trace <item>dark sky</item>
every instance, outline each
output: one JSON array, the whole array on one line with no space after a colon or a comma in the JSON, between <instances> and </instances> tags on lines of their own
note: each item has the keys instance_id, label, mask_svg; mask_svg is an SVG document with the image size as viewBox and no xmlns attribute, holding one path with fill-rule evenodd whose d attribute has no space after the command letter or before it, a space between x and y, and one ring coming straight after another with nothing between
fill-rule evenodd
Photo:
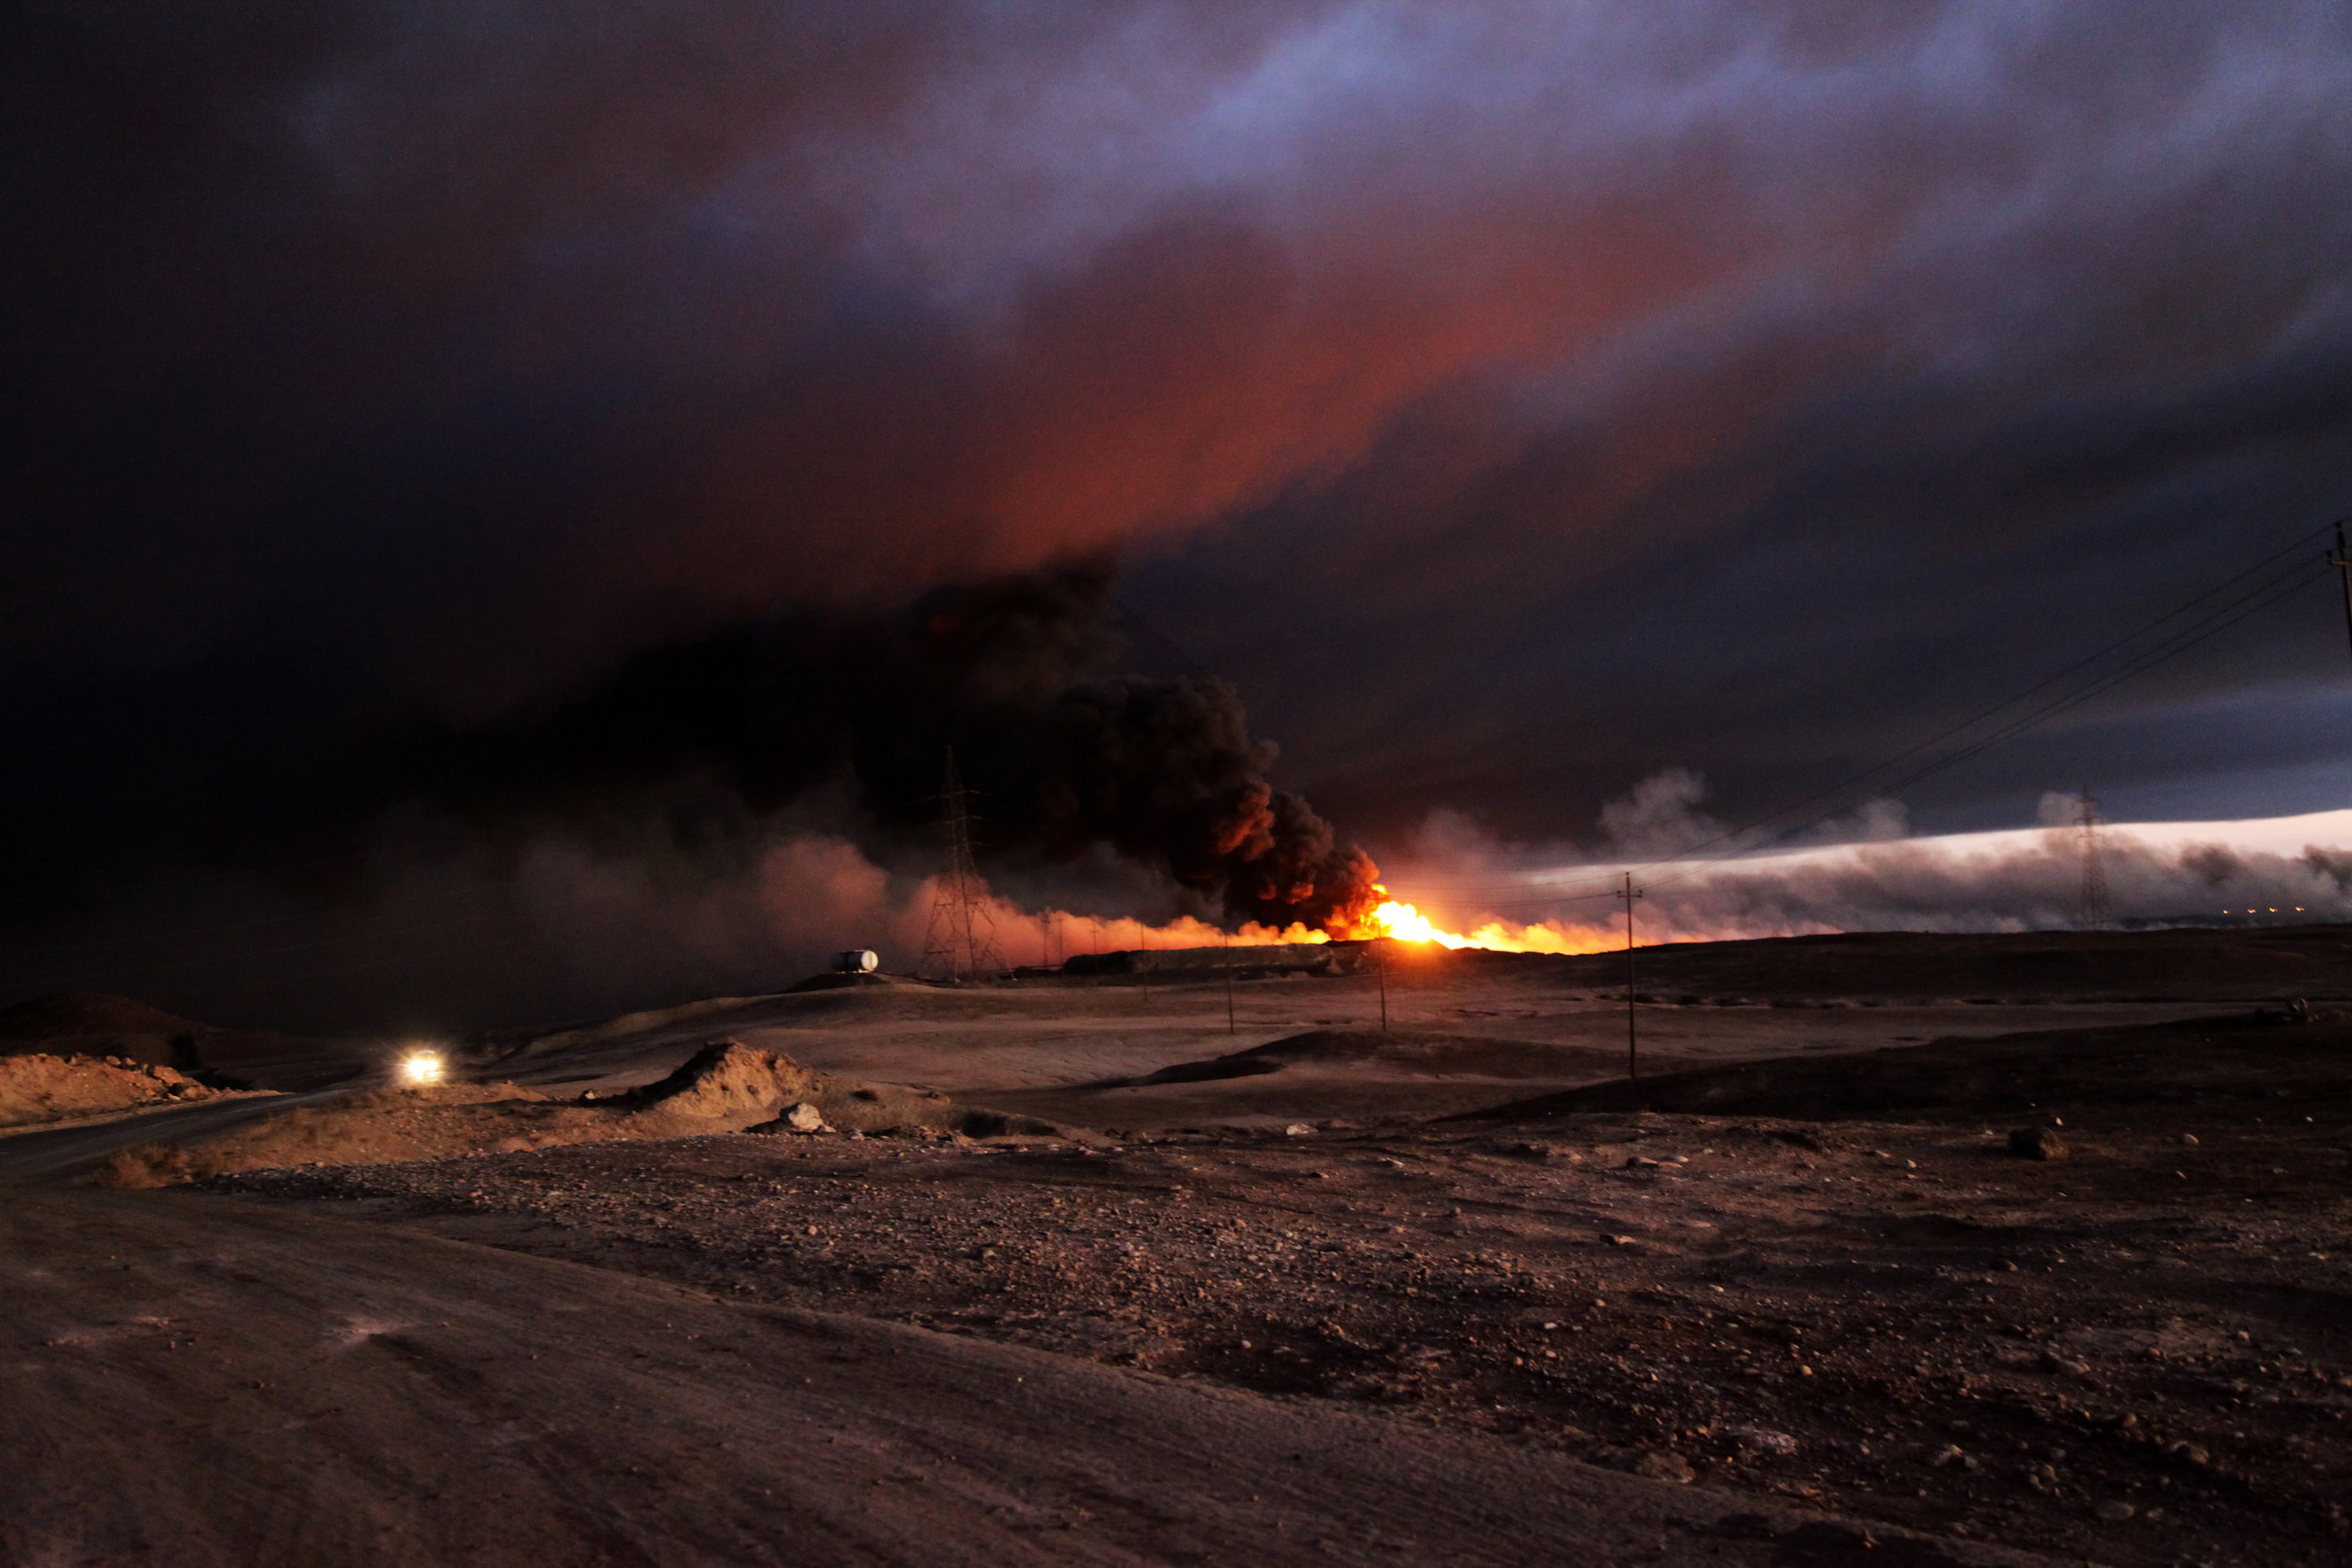
<instances>
[{"instance_id":1,"label":"dark sky","mask_svg":"<svg viewBox=\"0 0 2352 1568\"><path fill-rule=\"evenodd\" d=\"M12 8L0 52L0 319L7 336L0 612L10 991L83 979L154 993L211 973L185 932L386 908L387 864L437 854L495 883L437 791L477 744L599 703L646 659L768 626L890 617L941 586L1116 558L1127 615L1237 687L1292 786L1377 852L1447 807L1512 840L1588 838L1599 805L1666 765L1699 769L1725 816L1764 810L1910 745L2352 510L2352 22L2337 4L1685 0L1582 4L76 4ZM2344 805L2352 682L2339 611L2312 589L2053 724L1903 794L1918 827L2020 825L2043 791L2094 780L2115 816L2235 816ZM722 776L683 817L659 744L639 770L599 760L597 843L651 832L670 848L795 823L862 832L823 784L747 804ZM397 978L421 1015L569 1005L577 985ZM577 795L543 766L490 815L577 820ZM326 1018L374 981L287 1005ZM221 1006L268 1012L268 987L244 979Z\"/></svg>"}]
</instances>

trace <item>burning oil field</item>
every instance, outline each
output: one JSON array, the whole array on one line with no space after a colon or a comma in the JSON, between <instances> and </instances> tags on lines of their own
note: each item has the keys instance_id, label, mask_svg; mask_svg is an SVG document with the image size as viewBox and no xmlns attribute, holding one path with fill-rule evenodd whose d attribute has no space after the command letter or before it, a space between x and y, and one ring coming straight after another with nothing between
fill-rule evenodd
<instances>
[{"instance_id":1,"label":"burning oil field","mask_svg":"<svg viewBox=\"0 0 2352 1568\"><path fill-rule=\"evenodd\" d=\"M1311 0L283 6L32 6L0 24L0 1564L1469 1564L2233 1568L2352 1561L2352 18L2327 2Z\"/></svg>"}]
</instances>

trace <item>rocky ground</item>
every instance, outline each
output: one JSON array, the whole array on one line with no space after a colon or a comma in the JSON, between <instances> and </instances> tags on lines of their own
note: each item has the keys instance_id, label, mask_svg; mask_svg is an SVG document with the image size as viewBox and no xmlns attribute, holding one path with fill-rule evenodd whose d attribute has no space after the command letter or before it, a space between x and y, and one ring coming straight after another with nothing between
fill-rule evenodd
<instances>
[{"instance_id":1,"label":"rocky ground","mask_svg":"<svg viewBox=\"0 0 2352 1568\"><path fill-rule=\"evenodd\" d=\"M2029 1160L2010 1149L2020 1116L1982 1120L1960 1094L1944 1114L1820 1119L1554 1107L1495 1120L1165 1134L1093 1148L939 1137L734 1136L577 1148L429 1164L248 1174L217 1184L252 1197L421 1224L446 1236L655 1276L739 1299L878 1317L1305 1402L1339 1402L1392 1422L1470 1430L1638 1472L1926 1530L2124 1565L2345 1561L2352 1536L2341 1493L2352 1462L2352 1212L2341 1069L2334 1089L2144 1098L2107 1107L2032 1108L2068 1157ZM2315 1061L2345 1049L2338 1027L2288 1032ZM2117 1050L2089 1037L2051 1045L2053 1059ZM2000 1092L2023 1101L2032 1085L2011 1075Z\"/></svg>"},{"instance_id":2,"label":"rocky ground","mask_svg":"<svg viewBox=\"0 0 2352 1568\"><path fill-rule=\"evenodd\" d=\"M215 1091L168 1067L141 1063L121 1055L0 1054L0 1130L40 1125L82 1117L119 1114L145 1107L184 1103L210 1098Z\"/></svg>"},{"instance_id":3,"label":"rocky ground","mask_svg":"<svg viewBox=\"0 0 2352 1568\"><path fill-rule=\"evenodd\" d=\"M2007 938L1823 938L1644 952L1641 1081L1619 1066L1624 1016L1602 959L1396 958L1380 993L1360 974L1069 979L961 989L898 983L713 1001L451 1049L476 1082L434 1098L378 1094L383 1048L274 1037L247 1051L271 1096L229 1096L0 1138L1 1262L0 1446L0 1561L150 1560L164 1539L193 1561L1583 1561L1928 1568L2055 1560L2176 1565L2352 1561L2340 1492L2352 1444L2352 928ZM57 998L0 1019L0 1054L130 1035L174 1053L199 1027L103 998ZM58 1184L135 1164L169 1192L63 1191ZM795 1108L847 1131L795 1134Z\"/></svg>"}]
</instances>

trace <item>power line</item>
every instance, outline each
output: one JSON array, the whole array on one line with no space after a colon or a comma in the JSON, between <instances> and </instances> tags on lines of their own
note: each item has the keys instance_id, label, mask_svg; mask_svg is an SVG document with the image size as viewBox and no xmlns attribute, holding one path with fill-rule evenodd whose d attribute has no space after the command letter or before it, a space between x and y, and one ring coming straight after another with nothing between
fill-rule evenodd
<instances>
[{"instance_id":1,"label":"power line","mask_svg":"<svg viewBox=\"0 0 2352 1568\"><path fill-rule=\"evenodd\" d=\"M2262 579L2217 609L2171 631L2116 669L2097 674L1964 746L1877 788L1897 790L1960 765L1993 746L2057 718L2323 580L2312 573L2313 562L2278 563L2328 532L2314 529L2194 597L2015 693L1867 768L1789 804L1694 843L1673 855L1647 862L1632 869L1677 868L1657 881L1661 886L1772 846L1836 818L1842 806L1692 864L1685 863L1695 851L1744 839L1767 825L1820 801L1848 795L1858 786L2029 700L2257 577ZM1614 890L1597 887L1483 904L1494 912L1622 896ZM2352 616L2352 560L2338 555L2325 562L2346 572L2348 616ZM1461 884L1421 884L1440 895L1476 893Z\"/></svg>"},{"instance_id":2,"label":"power line","mask_svg":"<svg viewBox=\"0 0 2352 1568\"><path fill-rule=\"evenodd\" d=\"M2323 579L2309 576L2250 605L2197 636L2139 657L2121 671L2097 679L1958 751L1915 769L1880 787L1890 790L1904 788L1973 759L1987 750L2075 708L2137 674L2143 673ZM1655 865L1675 864L1677 869L1656 879L1653 885L1669 885L1731 861L1786 843L1789 839L1830 822L1839 815L1839 807L1780 830L1759 842L1692 863L1676 861L1651 863Z\"/></svg>"}]
</instances>

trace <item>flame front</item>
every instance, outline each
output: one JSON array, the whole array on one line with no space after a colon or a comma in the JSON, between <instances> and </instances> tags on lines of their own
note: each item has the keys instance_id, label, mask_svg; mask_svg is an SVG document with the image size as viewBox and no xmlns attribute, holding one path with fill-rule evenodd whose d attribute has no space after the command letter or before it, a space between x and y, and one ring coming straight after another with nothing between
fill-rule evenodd
<instances>
[{"instance_id":1,"label":"flame front","mask_svg":"<svg viewBox=\"0 0 2352 1568\"><path fill-rule=\"evenodd\" d=\"M1413 904L1393 898L1384 885L1374 889L1384 900L1354 926L1349 934L1358 939L1378 939L1436 944L1451 950L1473 949L1522 953L1573 954L1598 951L1612 944L1609 933L1549 921L1532 926L1508 924L1491 918L1468 934L1444 930L1421 913Z\"/></svg>"},{"instance_id":2,"label":"flame front","mask_svg":"<svg viewBox=\"0 0 2352 1568\"><path fill-rule=\"evenodd\" d=\"M1419 912L1415 905L1389 898L1376 907L1368 922L1373 934L1393 940L1436 942L1452 950L1477 945L1471 939L1439 929Z\"/></svg>"}]
</instances>

